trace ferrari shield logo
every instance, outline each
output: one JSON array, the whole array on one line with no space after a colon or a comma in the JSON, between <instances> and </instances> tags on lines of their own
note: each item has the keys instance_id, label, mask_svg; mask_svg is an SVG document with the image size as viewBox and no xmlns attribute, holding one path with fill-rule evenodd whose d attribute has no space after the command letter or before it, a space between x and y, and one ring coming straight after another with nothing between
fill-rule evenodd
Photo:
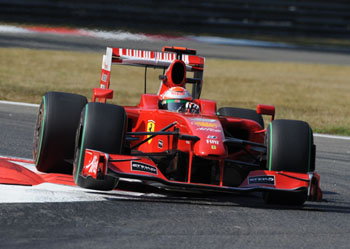
<instances>
[{"instance_id":1,"label":"ferrari shield logo","mask_svg":"<svg viewBox=\"0 0 350 249\"><path fill-rule=\"evenodd\" d=\"M147 132L154 132L155 128L155 121L151 120L148 120L147 127ZM148 140L148 141L149 145L152 141L152 139ZM147 135L147 139L148 138L152 135Z\"/></svg>"}]
</instances>

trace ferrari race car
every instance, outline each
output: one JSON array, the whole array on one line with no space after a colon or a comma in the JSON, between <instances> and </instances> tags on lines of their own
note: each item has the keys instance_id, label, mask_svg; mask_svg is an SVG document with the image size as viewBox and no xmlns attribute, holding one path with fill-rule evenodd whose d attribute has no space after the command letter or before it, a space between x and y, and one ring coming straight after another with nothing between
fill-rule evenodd
<instances>
[{"instance_id":1,"label":"ferrari race car","mask_svg":"<svg viewBox=\"0 0 350 249\"><path fill-rule=\"evenodd\" d=\"M321 200L322 192L319 185L320 177L315 171L315 156L316 148L313 141L313 133L311 128L306 122L294 120L275 120L275 106L258 105L256 110L228 107L222 107L217 110L216 102L200 98L203 80L205 58L196 55L196 50L179 47L164 47L162 52L117 48L108 48L103 58L100 86L93 89L92 101L88 103L87 98L81 95L58 92L49 92L42 98L34 134L33 154L36 167L40 172L73 174L74 182L80 187L99 190L113 190L120 180L131 179L167 189L230 192L261 191L266 203L286 203L300 206L307 200ZM159 92L155 94L143 93L137 106L122 106L106 103L107 99L113 99L113 91L110 87L111 64L136 66L162 69ZM271 116L271 121L265 130L262 115ZM186 86L190 86L192 95L186 90Z\"/></svg>"}]
</instances>

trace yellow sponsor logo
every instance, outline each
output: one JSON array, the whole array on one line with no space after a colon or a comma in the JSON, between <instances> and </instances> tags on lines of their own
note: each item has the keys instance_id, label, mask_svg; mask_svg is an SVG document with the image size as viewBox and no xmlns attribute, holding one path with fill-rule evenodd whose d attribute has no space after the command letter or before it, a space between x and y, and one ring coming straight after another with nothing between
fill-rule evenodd
<instances>
[{"instance_id":1,"label":"yellow sponsor logo","mask_svg":"<svg viewBox=\"0 0 350 249\"><path fill-rule=\"evenodd\" d=\"M147 132L154 132L155 130L155 121L151 120L148 120L147 127ZM148 141L149 145L152 141L152 139L148 140ZM147 139L148 138L152 135L147 135Z\"/></svg>"},{"instance_id":2,"label":"yellow sponsor logo","mask_svg":"<svg viewBox=\"0 0 350 249\"><path fill-rule=\"evenodd\" d=\"M195 122L194 124L198 126L205 127L215 128L218 126L214 123L206 122L201 121L203 122Z\"/></svg>"},{"instance_id":3,"label":"yellow sponsor logo","mask_svg":"<svg viewBox=\"0 0 350 249\"><path fill-rule=\"evenodd\" d=\"M211 149L216 150L216 145L211 145Z\"/></svg>"}]
</instances>

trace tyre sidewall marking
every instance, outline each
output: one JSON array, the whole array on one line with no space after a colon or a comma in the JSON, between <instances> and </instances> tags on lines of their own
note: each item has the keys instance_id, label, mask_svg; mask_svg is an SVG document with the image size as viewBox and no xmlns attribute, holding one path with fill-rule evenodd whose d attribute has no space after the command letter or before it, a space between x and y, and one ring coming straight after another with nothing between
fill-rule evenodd
<instances>
[{"instance_id":1,"label":"tyre sidewall marking","mask_svg":"<svg viewBox=\"0 0 350 249\"><path fill-rule=\"evenodd\" d=\"M47 97L43 96L43 115L41 125L42 126L41 129L40 140L39 147L36 160L35 163L35 165L38 165L39 160L41 152L42 145L43 141L45 127L46 117L46 98Z\"/></svg>"},{"instance_id":2,"label":"tyre sidewall marking","mask_svg":"<svg viewBox=\"0 0 350 249\"><path fill-rule=\"evenodd\" d=\"M88 107L88 105L86 105L86 107L84 117L84 122L82 134L81 145L79 153L79 157L77 165L77 169L75 177L75 182L78 183L78 181L80 173L81 163L83 155L84 145L85 132L87 119Z\"/></svg>"}]
</instances>

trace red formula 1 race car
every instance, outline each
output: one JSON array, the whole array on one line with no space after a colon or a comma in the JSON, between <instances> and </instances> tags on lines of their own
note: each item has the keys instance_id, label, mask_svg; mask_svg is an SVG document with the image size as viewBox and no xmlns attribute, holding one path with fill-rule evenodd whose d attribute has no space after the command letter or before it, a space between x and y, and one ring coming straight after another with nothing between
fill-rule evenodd
<instances>
[{"instance_id":1,"label":"red formula 1 race car","mask_svg":"<svg viewBox=\"0 0 350 249\"><path fill-rule=\"evenodd\" d=\"M203 82L204 58L197 56L195 50L178 47L164 47L162 52L115 48L108 48L103 58L100 88L94 88L92 102L88 103L86 97L74 94L55 92L49 92L44 96L41 104L35 129L33 154L37 170L44 172L73 173L75 183L80 187L102 190L113 190L121 179L137 179L145 183L183 190L220 191L224 192L261 191L267 203L286 203L300 205L307 200L321 200L322 194L319 185L320 176L315 172L315 148L312 129L306 122L293 120L274 120L275 110L274 106L258 105L256 110L228 107L223 107L218 110L214 101L202 99L200 97ZM109 88L112 64L137 66L163 69L159 91L155 94L142 93L139 105L134 106L120 106L106 103L107 99L113 98L113 90ZM271 122L265 130L262 115L271 115ZM192 95L186 89L187 85L192 88Z\"/></svg>"}]
</instances>

